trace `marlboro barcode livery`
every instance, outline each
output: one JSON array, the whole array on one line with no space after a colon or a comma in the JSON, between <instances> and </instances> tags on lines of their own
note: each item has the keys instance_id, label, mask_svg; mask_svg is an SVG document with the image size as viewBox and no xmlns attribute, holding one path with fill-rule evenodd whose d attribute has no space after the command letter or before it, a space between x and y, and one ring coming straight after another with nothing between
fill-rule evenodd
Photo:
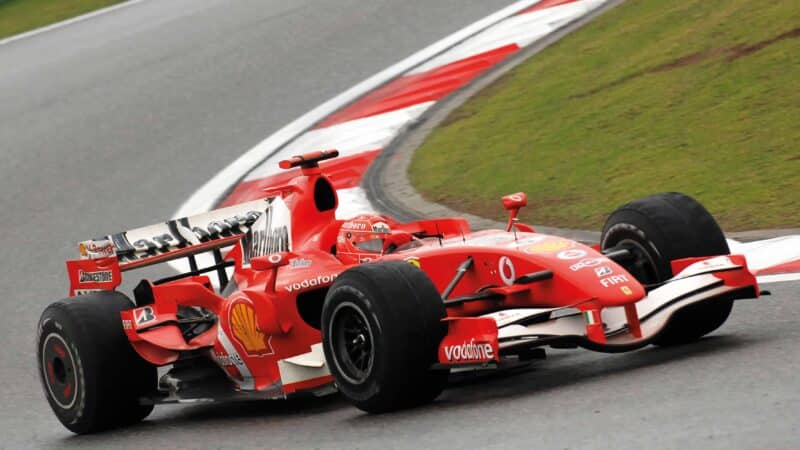
<instances>
[{"instance_id":1,"label":"marlboro barcode livery","mask_svg":"<svg viewBox=\"0 0 800 450\"><path fill-rule=\"evenodd\" d=\"M678 193L657 194L624 205L608 217L600 243L594 246L540 233L514 219L528 201L522 192L502 199L510 217L506 229L473 232L464 218L443 218L401 223L387 216L361 215L341 221L334 216L339 204L337 192L318 162L339 156L335 150L297 156L281 162L288 183L265 187L262 199L79 243L80 258L67 262L70 296L46 308L39 324L38 359L45 396L61 422L75 433L87 433L141 421L158 404L218 400L283 398L303 391L321 395L338 390L351 403L367 412L381 412L432 402L445 387L450 370L497 369L525 363L547 346L580 347L602 352L624 352L647 346L688 343L723 325L736 299L757 297L760 291L743 255L732 255L718 226L708 212L693 199ZM125 273L185 257L188 271L140 281L130 296L118 291Z\"/></svg>"}]
</instances>

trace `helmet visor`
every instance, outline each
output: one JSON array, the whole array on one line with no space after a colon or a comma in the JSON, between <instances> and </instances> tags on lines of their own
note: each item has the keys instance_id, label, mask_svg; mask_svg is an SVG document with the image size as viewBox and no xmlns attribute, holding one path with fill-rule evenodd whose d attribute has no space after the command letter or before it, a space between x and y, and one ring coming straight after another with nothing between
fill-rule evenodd
<instances>
[{"instance_id":1,"label":"helmet visor","mask_svg":"<svg viewBox=\"0 0 800 450\"><path fill-rule=\"evenodd\" d=\"M355 243L355 247L366 252L374 253L378 253L382 252L383 248L383 244L384 240L382 238L378 238Z\"/></svg>"}]
</instances>

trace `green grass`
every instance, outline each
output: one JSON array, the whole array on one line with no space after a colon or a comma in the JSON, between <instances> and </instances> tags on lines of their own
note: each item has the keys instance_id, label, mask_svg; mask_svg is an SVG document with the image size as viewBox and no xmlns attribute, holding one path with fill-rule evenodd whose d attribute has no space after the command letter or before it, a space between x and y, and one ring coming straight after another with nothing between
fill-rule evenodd
<instances>
[{"instance_id":1,"label":"green grass","mask_svg":"<svg viewBox=\"0 0 800 450\"><path fill-rule=\"evenodd\" d=\"M11 36L85 13L110 5L121 2L123 0L0 0L0 38Z\"/></svg>"},{"instance_id":2,"label":"green grass","mask_svg":"<svg viewBox=\"0 0 800 450\"><path fill-rule=\"evenodd\" d=\"M504 218L499 196L520 190L528 193L530 205L521 217L527 222L557 226L599 229L610 211L630 200L656 192L679 191L693 196L705 204L726 230L800 226L800 1L710 0L630 0L516 68L451 114L414 155L409 175L413 184L426 198L487 217Z\"/></svg>"}]
</instances>

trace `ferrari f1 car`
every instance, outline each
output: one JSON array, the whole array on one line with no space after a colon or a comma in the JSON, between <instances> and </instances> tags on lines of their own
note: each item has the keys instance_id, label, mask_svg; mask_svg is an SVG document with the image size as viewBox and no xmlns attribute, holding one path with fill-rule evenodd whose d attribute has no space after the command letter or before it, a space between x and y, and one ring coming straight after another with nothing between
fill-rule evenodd
<instances>
[{"instance_id":1,"label":"ferrari f1 car","mask_svg":"<svg viewBox=\"0 0 800 450\"><path fill-rule=\"evenodd\" d=\"M39 322L37 351L42 385L48 401L60 421L75 433L87 433L142 421L157 404L240 399L274 399L304 392L320 395L338 390L345 399L366 412L377 413L431 402L444 390L450 370L501 368L540 356L544 347L567 348L580 347L601 352L625 352L652 344L665 346L691 342L723 325L736 299L758 297L759 288L742 255L731 255L721 230L710 214L692 198L676 193L658 194L628 203L609 215L600 244L594 246L540 233L515 219L527 200L522 192L501 199L510 216L506 229L472 232L465 219L446 218L400 223L388 217L364 215L347 220L337 220L338 194L318 163L339 155L335 150L294 157L279 164L294 175L287 185L268 187L263 199L82 242L79 259L67 261L71 296L47 307ZM132 290L132 299L118 291L124 272L180 258L186 261L186 271L140 282Z\"/></svg>"}]
</instances>

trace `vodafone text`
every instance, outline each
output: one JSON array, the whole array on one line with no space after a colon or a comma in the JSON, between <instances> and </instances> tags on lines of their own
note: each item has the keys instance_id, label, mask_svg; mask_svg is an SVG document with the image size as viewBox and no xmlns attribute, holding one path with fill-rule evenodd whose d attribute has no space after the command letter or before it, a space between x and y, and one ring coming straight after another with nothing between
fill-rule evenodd
<instances>
[{"instance_id":1,"label":"vodafone text","mask_svg":"<svg viewBox=\"0 0 800 450\"><path fill-rule=\"evenodd\" d=\"M328 275L320 275L314 278L302 280L301 282L292 283L285 286L286 290L291 293L291 292L306 289L313 287L331 284L337 277L337 274L330 274Z\"/></svg>"},{"instance_id":2,"label":"vodafone text","mask_svg":"<svg viewBox=\"0 0 800 450\"><path fill-rule=\"evenodd\" d=\"M445 346L444 348L445 356L448 361L469 361L478 360L482 361L489 360L494 358L494 349L490 343L475 343L474 338L471 341L456 345Z\"/></svg>"}]
</instances>

